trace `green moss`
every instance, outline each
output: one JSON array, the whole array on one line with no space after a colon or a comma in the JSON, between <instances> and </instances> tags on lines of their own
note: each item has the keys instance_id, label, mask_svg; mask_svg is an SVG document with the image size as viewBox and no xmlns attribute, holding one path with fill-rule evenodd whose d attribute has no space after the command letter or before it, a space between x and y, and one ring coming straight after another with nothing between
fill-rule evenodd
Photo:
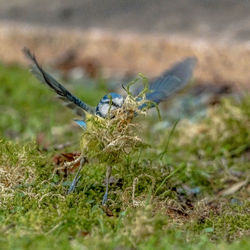
<instances>
[{"instance_id":1,"label":"green moss","mask_svg":"<svg viewBox=\"0 0 250 250\"><path fill-rule=\"evenodd\" d=\"M206 217L198 219L195 223L189 225L189 230L194 230L195 232L206 233L208 237L214 241L222 240L232 242L244 235L248 235L250 227L249 206L250 205L249 200L241 203L243 204L233 205L227 204L222 206L219 211L214 212L212 209Z\"/></svg>"},{"instance_id":2,"label":"green moss","mask_svg":"<svg viewBox=\"0 0 250 250\"><path fill-rule=\"evenodd\" d=\"M73 147L67 150L80 150L78 146L81 130L77 130L69 124L69 130L61 128L71 120L70 113L61 112L62 108L54 100L49 92L20 68L0 66L1 89L0 93L1 107L4 111L0 123L0 130L3 136L0 140L0 186L1 190L0 203L0 249L9 249L118 249L249 249L249 201L249 183L224 196L223 191L244 180L249 176L250 102L248 96L238 104L227 98L221 106L214 108L209 117L201 123L191 126L179 123L174 131L164 130L152 133L151 123L145 119L142 124L145 143L151 144L151 148L139 147L138 151L123 155L122 166L113 166L113 182L110 186L110 195L107 207L102 207L101 202L105 188L104 182L105 170L104 163L99 163L94 159L85 165L81 173L81 178L74 193L66 195L73 173L66 177L55 171L55 165L52 158L58 153L51 149L42 151L32 138L39 132L45 133L50 142L78 141ZM17 132L16 140L12 142L9 130ZM64 132L52 135L51 126L58 129Z\"/></svg>"}]
</instances>

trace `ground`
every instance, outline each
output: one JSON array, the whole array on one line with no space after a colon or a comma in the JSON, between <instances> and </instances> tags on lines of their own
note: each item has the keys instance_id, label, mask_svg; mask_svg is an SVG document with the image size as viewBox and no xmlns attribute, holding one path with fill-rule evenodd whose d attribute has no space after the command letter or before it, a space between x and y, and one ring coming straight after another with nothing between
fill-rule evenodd
<instances>
[{"instance_id":1,"label":"ground","mask_svg":"<svg viewBox=\"0 0 250 250\"><path fill-rule=\"evenodd\" d=\"M173 1L159 0L152 1L144 0L105 0L101 3L97 0L74 0L65 2L64 0L45 0L42 2L38 0L11 0L13 1L0 0L0 20L4 20L27 23L38 24L45 26L67 27L80 28L84 30L91 28L107 29L117 31L125 31L145 33L150 34L179 35L182 37L189 37L195 40L202 38L206 40L221 40L230 42L235 41L238 43L244 42L248 42L250 37L249 28L250 30L249 16L250 2L247 0L180 0Z\"/></svg>"},{"instance_id":2,"label":"ground","mask_svg":"<svg viewBox=\"0 0 250 250\"><path fill-rule=\"evenodd\" d=\"M0 80L1 84L0 99L1 118L0 127L1 138L0 147L0 185L1 189L0 224L0 249L7 249L160 249L215 249L249 249L250 219L249 183L250 155L250 100L249 95L227 98L209 109L205 119L194 122L183 120L168 127L156 127L158 116L135 120L140 129L140 134L148 146L127 155L117 166L113 166L109 199L106 206L100 205L105 189L105 165L91 158L81 173L81 178L74 193L66 194L78 166L68 169L63 164L79 154L79 145L82 132L72 121L73 115L63 107L49 90L36 81L27 70L18 66L7 66L0 64ZM91 85L69 84L65 85L93 106L108 90L104 79L99 80Z\"/></svg>"}]
</instances>

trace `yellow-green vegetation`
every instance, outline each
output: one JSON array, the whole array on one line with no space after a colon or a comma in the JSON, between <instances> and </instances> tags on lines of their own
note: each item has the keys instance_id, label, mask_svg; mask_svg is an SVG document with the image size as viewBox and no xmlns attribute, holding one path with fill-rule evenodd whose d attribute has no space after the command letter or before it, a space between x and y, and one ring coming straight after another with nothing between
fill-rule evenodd
<instances>
[{"instance_id":1,"label":"yellow-green vegetation","mask_svg":"<svg viewBox=\"0 0 250 250\"><path fill-rule=\"evenodd\" d=\"M84 157L97 158L101 163L112 164L118 164L122 163L124 158L131 153L133 153L147 146L143 141L143 139L139 136L138 125L134 122L134 118L139 115L146 115L147 108L150 103L146 99L145 93L149 90L145 82L145 88L136 97L129 93L129 86L127 90L127 95L121 108L109 111L109 118L104 119L97 116L93 116L87 120L87 127L84 131L81 137L81 151ZM139 108L145 105L143 109Z\"/></svg>"},{"instance_id":2,"label":"yellow-green vegetation","mask_svg":"<svg viewBox=\"0 0 250 250\"><path fill-rule=\"evenodd\" d=\"M156 119L137 121L144 140L150 147L138 144L136 150L125 152L119 158L119 166L114 164L107 206L103 207L101 203L105 187L104 179L106 170L103 164L93 159L86 164L81 173L81 178L74 193L66 194L75 173L66 175L57 170L63 166L55 165L53 158L60 153L80 151L79 144L82 131L71 123L72 115L57 103L52 93L38 83L24 70L17 67L7 67L0 64L0 107L1 111L0 128L0 249L183 249L250 249L250 215L249 185L250 167L250 99L247 95L240 101L225 99L220 106L211 109L207 118L195 124L190 124L186 121L180 121L174 129L163 129L155 132L151 129ZM101 98L106 90L101 87L94 91L77 85L79 96L84 99L86 91L93 104ZM54 145L68 142L74 142L70 147L57 151ZM44 141L36 140L37 134L44 134ZM41 147L43 143L49 145Z\"/></svg>"}]
</instances>

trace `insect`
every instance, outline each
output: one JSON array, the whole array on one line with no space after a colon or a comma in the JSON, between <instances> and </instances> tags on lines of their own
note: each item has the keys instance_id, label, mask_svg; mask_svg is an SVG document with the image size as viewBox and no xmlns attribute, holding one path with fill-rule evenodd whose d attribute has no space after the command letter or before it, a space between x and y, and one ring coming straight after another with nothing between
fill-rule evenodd
<instances>
[{"instance_id":1,"label":"insect","mask_svg":"<svg viewBox=\"0 0 250 250\"><path fill-rule=\"evenodd\" d=\"M72 109L81 118L74 121L85 130L88 125L87 121L90 116L95 116L101 119L108 119L111 111L121 108L124 103L125 97L117 93L110 93L104 96L99 102L95 108L87 104L71 93L61 84L57 81L41 67L36 58L26 47L22 50L26 56L30 61L32 65L31 68L32 73L43 83L55 92L68 108ZM190 80L192 76L192 73L197 61L195 57L189 57L176 64L154 80L153 80L149 86L149 91L145 95L146 100L150 101L157 104L164 101L175 92L183 88ZM70 188L69 192L73 191L79 179L78 174L77 174ZM108 184L107 184L103 202L104 204L107 200ZM142 91L142 88L137 88L133 93L135 96ZM109 168L107 171L107 179L109 179L111 171ZM84 160L81 160L81 165L83 164Z\"/></svg>"}]
</instances>

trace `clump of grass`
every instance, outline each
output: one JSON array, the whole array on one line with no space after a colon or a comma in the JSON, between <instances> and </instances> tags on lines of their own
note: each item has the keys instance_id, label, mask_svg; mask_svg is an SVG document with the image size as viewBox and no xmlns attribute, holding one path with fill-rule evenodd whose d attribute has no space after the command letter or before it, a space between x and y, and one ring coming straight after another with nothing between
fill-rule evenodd
<instances>
[{"instance_id":1,"label":"clump of grass","mask_svg":"<svg viewBox=\"0 0 250 250\"><path fill-rule=\"evenodd\" d=\"M111 119L104 119L97 117L91 117L87 124L92 123L87 130L83 132L81 143L81 148L84 155L97 158L102 162L106 162L108 164L112 164L117 163L127 155L131 152L136 150L147 145L143 141L143 139L138 136L138 125L133 122L134 114L144 114L146 113L138 108L141 105L142 101L136 102L135 98L133 98L129 94L124 101L124 105L120 108L111 112L110 113Z\"/></svg>"},{"instance_id":2,"label":"clump of grass","mask_svg":"<svg viewBox=\"0 0 250 250\"><path fill-rule=\"evenodd\" d=\"M15 193L19 187L29 186L31 188L32 182L33 184L37 177L36 169L37 165L44 164L45 158L37 150L35 143L31 143L24 145L20 145L0 138L0 182L1 196L0 203L2 207L10 198L15 196Z\"/></svg>"},{"instance_id":3,"label":"clump of grass","mask_svg":"<svg viewBox=\"0 0 250 250\"><path fill-rule=\"evenodd\" d=\"M121 108L109 111L109 118L103 119L96 116L91 117L87 122L89 125L83 133L81 141L81 149L84 156L98 158L101 163L114 164L118 163L130 153L147 146L143 141L143 139L138 136L139 125L134 122L134 117L138 115L145 115L148 108L154 106L158 109L157 105L147 100L145 94L149 91L147 79L140 74L138 79L129 83L126 89L127 95ZM133 96L130 91L130 87L139 79L143 79L144 88L137 96ZM110 106L112 101L110 98Z\"/></svg>"}]
</instances>

